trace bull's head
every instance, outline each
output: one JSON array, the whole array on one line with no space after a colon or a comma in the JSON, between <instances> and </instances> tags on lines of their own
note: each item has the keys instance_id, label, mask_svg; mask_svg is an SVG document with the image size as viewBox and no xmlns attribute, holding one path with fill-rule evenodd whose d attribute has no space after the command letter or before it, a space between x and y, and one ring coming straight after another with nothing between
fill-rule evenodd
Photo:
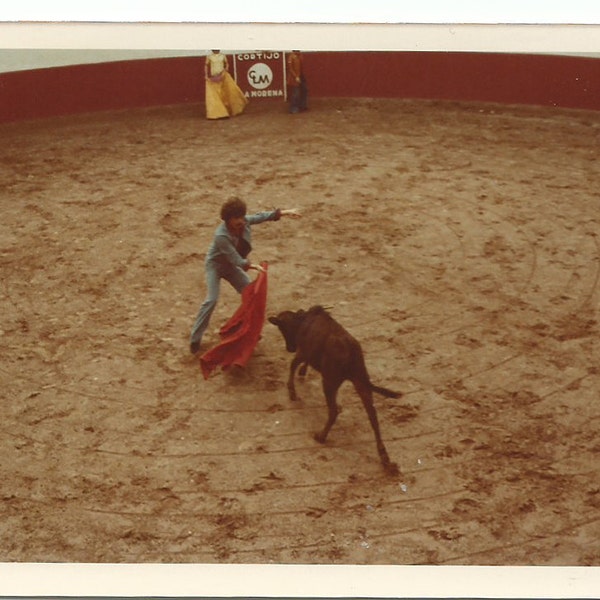
<instances>
[{"instance_id":1,"label":"bull's head","mask_svg":"<svg viewBox=\"0 0 600 600\"><path fill-rule=\"evenodd\" d=\"M273 317L269 317L268 321L278 327L285 340L287 352L295 352L297 348L297 336L299 328L306 314L305 310L300 310L295 312L289 311L284 311Z\"/></svg>"}]
</instances>

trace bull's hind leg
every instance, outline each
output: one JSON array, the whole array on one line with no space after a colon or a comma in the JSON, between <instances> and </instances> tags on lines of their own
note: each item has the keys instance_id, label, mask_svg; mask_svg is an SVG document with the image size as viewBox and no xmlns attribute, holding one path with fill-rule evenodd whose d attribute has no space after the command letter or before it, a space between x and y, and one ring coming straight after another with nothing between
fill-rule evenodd
<instances>
[{"instance_id":1,"label":"bull's hind leg","mask_svg":"<svg viewBox=\"0 0 600 600\"><path fill-rule=\"evenodd\" d=\"M339 413L339 409L337 405L337 393L340 386L341 382L337 380L328 382L324 376L323 381L323 388L325 395L328 411L328 419L322 431L314 435L314 439L320 443L325 443L328 434L335 422Z\"/></svg>"},{"instance_id":2,"label":"bull's hind leg","mask_svg":"<svg viewBox=\"0 0 600 600\"><path fill-rule=\"evenodd\" d=\"M394 475L399 473L397 465L390 461L388 454L381 437L377 414L373 401L373 397L371 389L361 381L354 381L353 384L362 401L369 418L373 430L375 435L378 453L382 464L387 472Z\"/></svg>"},{"instance_id":3,"label":"bull's hind leg","mask_svg":"<svg viewBox=\"0 0 600 600\"><path fill-rule=\"evenodd\" d=\"M304 363L303 359L302 359L297 355L295 355L291 362L287 385L290 401L297 401L298 399L295 388L294 377L296 370L300 364Z\"/></svg>"}]
</instances>

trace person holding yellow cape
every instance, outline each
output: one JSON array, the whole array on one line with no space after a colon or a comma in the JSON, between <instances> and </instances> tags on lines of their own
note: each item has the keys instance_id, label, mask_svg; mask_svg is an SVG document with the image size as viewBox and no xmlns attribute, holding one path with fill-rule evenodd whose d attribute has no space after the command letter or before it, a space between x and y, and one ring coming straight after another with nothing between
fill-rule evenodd
<instances>
[{"instance_id":1,"label":"person holding yellow cape","mask_svg":"<svg viewBox=\"0 0 600 600\"><path fill-rule=\"evenodd\" d=\"M241 114L249 101L228 72L228 64L227 57L218 50L213 50L206 58L205 66L206 114L206 119L220 119Z\"/></svg>"}]
</instances>

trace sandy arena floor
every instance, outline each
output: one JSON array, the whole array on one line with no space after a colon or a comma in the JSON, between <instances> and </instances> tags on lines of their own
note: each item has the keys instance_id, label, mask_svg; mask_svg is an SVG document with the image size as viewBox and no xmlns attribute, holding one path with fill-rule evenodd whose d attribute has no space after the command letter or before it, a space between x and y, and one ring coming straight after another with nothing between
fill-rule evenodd
<instances>
[{"instance_id":1,"label":"sandy arena floor","mask_svg":"<svg viewBox=\"0 0 600 600\"><path fill-rule=\"evenodd\" d=\"M2 538L0 561L497 565L600 565L599 393L600 209L600 113L543 108L396 100L313 100L310 112L290 117L279 104L250 105L243 117L208 123L199 105L145 109L2 125L0 257L2 307L0 380L5 411L1 426ZM188 348L189 329L204 294L203 257L218 221L219 205L233 193L246 199L251 211L298 206L305 217L255 226L253 261L269 260L269 314L323 303L362 343L373 382L405 392L400 401L375 397L383 438L402 475L386 476L378 460L373 435L355 391L347 383L339 392L343 411L325 447L311 438L327 418L318 373L297 384L301 403L290 404L285 386L290 358L279 332L269 323L248 368L204 379ZM225 285L206 342L216 343L218 328L238 307L239 297Z\"/></svg>"}]
</instances>

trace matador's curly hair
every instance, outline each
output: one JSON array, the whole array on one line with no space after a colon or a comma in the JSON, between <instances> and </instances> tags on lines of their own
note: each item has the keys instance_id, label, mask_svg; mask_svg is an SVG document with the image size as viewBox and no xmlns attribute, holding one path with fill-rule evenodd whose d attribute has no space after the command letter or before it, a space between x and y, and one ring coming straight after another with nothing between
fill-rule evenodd
<instances>
[{"instance_id":1,"label":"matador's curly hair","mask_svg":"<svg viewBox=\"0 0 600 600\"><path fill-rule=\"evenodd\" d=\"M230 199L224 203L221 209L221 219L226 222L232 218L242 217L246 215L247 209L246 203L239 198L235 197Z\"/></svg>"}]
</instances>

